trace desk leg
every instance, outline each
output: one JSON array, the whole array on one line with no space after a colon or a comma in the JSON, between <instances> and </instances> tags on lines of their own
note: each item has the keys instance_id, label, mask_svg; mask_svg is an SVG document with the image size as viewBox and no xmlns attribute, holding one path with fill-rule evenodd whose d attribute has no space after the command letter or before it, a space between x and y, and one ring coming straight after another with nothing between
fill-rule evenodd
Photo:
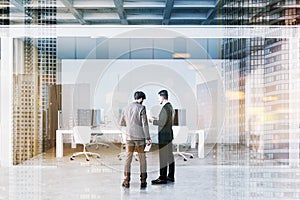
<instances>
[{"instance_id":1,"label":"desk leg","mask_svg":"<svg viewBox=\"0 0 300 200\"><path fill-rule=\"evenodd\" d=\"M73 134L72 135L72 139L71 148L76 148L76 145Z\"/></svg>"},{"instance_id":2,"label":"desk leg","mask_svg":"<svg viewBox=\"0 0 300 200\"><path fill-rule=\"evenodd\" d=\"M196 142L198 134L197 133L193 133L192 135L191 133L191 148L196 148Z\"/></svg>"},{"instance_id":3,"label":"desk leg","mask_svg":"<svg viewBox=\"0 0 300 200\"><path fill-rule=\"evenodd\" d=\"M63 134L58 131L56 131L56 157L59 158L63 157Z\"/></svg>"},{"instance_id":4,"label":"desk leg","mask_svg":"<svg viewBox=\"0 0 300 200\"><path fill-rule=\"evenodd\" d=\"M204 158L204 132L203 130L199 130L198 133L198 157L200 158Z\"/></svg>"}]
</instances>

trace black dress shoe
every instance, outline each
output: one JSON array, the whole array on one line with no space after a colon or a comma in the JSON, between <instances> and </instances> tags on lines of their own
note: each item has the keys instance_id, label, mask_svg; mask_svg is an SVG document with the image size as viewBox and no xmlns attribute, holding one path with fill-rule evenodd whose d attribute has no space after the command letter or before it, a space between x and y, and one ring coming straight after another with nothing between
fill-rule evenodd
<instances>
[{"instance_id":1,"label":"black dress shoe","mask_svg":"<svg viewBox=\"0 0 300 200\"><path fill-rule=\"evenodd\" d=\"M170 177L167 177L167 181L174 182L175 182L175 179Z\"/></svg>"},{"instance_id":2,"label":"black dress shoe","mask_svg":"<svg viewBox=\"0 0 300 200\"><path fill-rule=\"evenodd\" d=\"M142 188L146 188L147 186L147 182L142 182L140 186Z\"/></svg>"},{"instance_id":3,"label":"black dress shoe","mask_svg":"<svg viewBox=\"0 0 300 200\"><path fill-rule=\"evenodd\" d=\"M124 181L122 184L122 187L129 188L130 186L130 184L129 183Z\"/></svg>"},{"instance_id":4,"label":"black dress shoe","mask_svg":"<svg viewBox=\"0 0 300 200\"><path fill-rule=\"evenodd\" d=\"M158 178L159 179L152 180L152 184L167 184L167 180L162 179Z\"/></svg>"}]
</instances>

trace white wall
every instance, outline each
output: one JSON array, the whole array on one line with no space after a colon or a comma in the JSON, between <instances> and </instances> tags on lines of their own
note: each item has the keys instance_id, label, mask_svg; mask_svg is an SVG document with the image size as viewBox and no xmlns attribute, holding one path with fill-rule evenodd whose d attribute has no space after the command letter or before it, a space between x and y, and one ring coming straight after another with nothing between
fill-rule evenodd
<instances>
[{"instance_id":1,"label":"white wall","mask_svg":"<svg viewBox=\"0 0 300 200\"><path fill-rule=\"evenodd\" d=\"M90 85L90 101L91 108L104 108L106 116L112 123L117 123L119 112L127 103L133 101L133 93L137 90L143 90L146 94L147 98L144 104L151 113L149 115L157 115L160 108L157 99L157 92L162 89L166 89L170 92L169 99L172 103L174 108L183 108L187 110L187 121L190 129L197 129L197 121L198 103L196 97L196 75L201 72L197 68L201 63L205 63L205 60L149 60L145 59L141 60L123 60L62 60L62 65L61 84L80 84L85 83Z\"/></svg>"},{"instance_id":2,"label":"white wall","mask_svg":"<svg viewBox=\"0 0 300 200\"><path fill-rule=\"evenodd\" d=\"M0 132L0 166L12 166L13 160L12 153L12 115L13 109L12 105L13 99L13 39L11 38L2 37L1 40L1 80L0 78L1 83L0 88L1 86L1 91L0 95L1 99L0 110L1 108L0 125L1 125Z\"/></svg>"}]
</instances>

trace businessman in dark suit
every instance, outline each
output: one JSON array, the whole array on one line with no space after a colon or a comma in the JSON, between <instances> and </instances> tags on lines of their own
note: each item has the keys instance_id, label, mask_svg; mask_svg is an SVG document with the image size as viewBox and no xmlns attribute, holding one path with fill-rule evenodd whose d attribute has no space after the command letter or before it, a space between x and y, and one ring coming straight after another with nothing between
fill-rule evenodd
<instances>
[{"instance_id":1,"label":"businessman in dark suit","mask_svg":"<svg viewBox=\"0 0 300 200\"><path fill-rule=\"evenodd\" d=\"M159 153L160 171L160 175L156 180L152 180L152 184L166 184L168 181L173 182L175 181L174 176L175 169L175 165L173 151L173 146L172 142L173 138L173 131L172 129L174 112L171 104L168 100L168 94L167 90L162 90L158 93L159 95L159 101L163 106L160 112L158 119L150 119L149 122L154 124L158 126L158 131Z\"/></svg>"}]
</instances>

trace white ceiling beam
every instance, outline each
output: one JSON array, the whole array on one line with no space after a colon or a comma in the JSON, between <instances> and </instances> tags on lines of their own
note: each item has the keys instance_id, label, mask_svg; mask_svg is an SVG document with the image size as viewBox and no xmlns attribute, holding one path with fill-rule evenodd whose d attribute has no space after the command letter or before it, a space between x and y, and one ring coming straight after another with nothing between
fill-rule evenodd
<instances>
[{"instance_id":1,"label":"white ceiling beam","mask_svg":"<svg viewBox=\"0 0 300 200\"><path fill-rule=\"evenodd\" d=\"M160 15L144 14L141 14L137 15L128 15L127 18L129 20L162 20L162 16Z\"/></svg>"},{"instance_id":2,"label":"white ceiling beam","mask_svg":"<svg viewBox=\"0 0 300 200\"><path fill-rule=\"evenodd\" d=\"M84 15L84 19L87 20L95 20L102 19L100 20L113 19L119 19L119 17L117 13L85 13Z\"/></svg>"},{"instance_id":3,"label":"white ceiling beam","mask_svg":"<svg viewBox=\"0 0 300 200\"><path fill-rule=\"evenodd\" d=\"M69 9L69 10L80 23L81 24L87 24L87 23L83 18L83 17L82 13L81 13L73 7L73 3L71 2L69 1L71 0L61 0L61 1L65 6L65 7Z\"/></svg>"},{"instance_id":4,"label":"white ceiling beam","mask_svg":"<svg viewBox=\"0 0 300 200\"><path fill-rule=\"evenodd\" d=\"M185 14L181 13L175 13L177 14L173 14L171 18L171 20L179 19L183 19L187 20L191 19L193 20L198 19L201 20L199 19L203 20L201 19L207 19L206 16L206 14L204 13L192 13L188 14L184 13Z\"/></svg>"},{"instance_id":5,"label":"white ceiling beam","mask_svg":"<svg viewBox=\"0 0 300 200\"><path fill-rule=\"evenodd\" d=\"M92 1L90 0L75 0L77 1L73 1L73 7L76 8L95 8L93 9L98 8L115 8L115 5L113 1L111 0Z\"/></svg>"},{"instance_id":6,"label":"white ceiling beam","mask_svg":"<svg viewBox=\"0 0 300 200\"><path fill-rule=\"evenodd\" d=\"M161 2L124 2L124 3L123 7L127 9L134 8L163 8L165 7L165 3Z\"/></svg>"},{"instance_id":7,"label":"white ceiling beam","mask_svg":"<svg viewBox=\"0 0 300 200\"><path fill-rule=\"evenodd\" d=\"M63 19L68 20L73 19L71 20L75 19L76 21L76 19L73 14L69 13L57 13L56 18L58 20L65 20Z\"/></svg>"},{"instance_id":8,"label":"white ceiling beam","mask_svg":"<svg viewBox=\"0 0 300 200\"><path fill-rule=\"evenodd\" d=\"M268 5L267 3L252 3L240 5L237 3L229 3L231 4L226 4L222 6L225 8L259 8L264 7ZM292 6L295 7L295 5ZM274 7L276 7L275 5Z\"/></svg>"},{"instance_id":9,"label":"white ceiling beam","mask_svg":"<svg viewBox=\"0 0 300 200\"><path fill-rule=\"evenodd\" d=\"M176 9L181 9L185 8L183 9L192 8L209 8L207 9L212 8L214 8L214 5L206 5L208 4L204 5L205 4L201 5L175 5L173 6L175 10Z\"/></svg>"},{"instance_id":10,"label":"white ceiling beam","mask_svg":"<svg viewBox=\"0 0 300 200\"><path fill-rule=\"evenodd\" d=\"M172 17L172 20L186 20L187 22L184 23L188 23L188 19L189 20L206 20L206 17L200 17L196 16L192 17L193 16L189 17Z\"/></svg>"},{"instance_id":11,"label":"white ceiling beam","mask_svg":"<svg viewBox=\"0 0 300 200\"><path fill-rule=\"evenodd\" d=\"M216 5L215 4L216 1L189 1L185 0L181 1L176 0L174 4L174 8L212 8Z\"/></svg>"},{"instance_id":12,"label":"white ceiling beam","mask_svg":"<svg viewBox=\"0 0 300 200\"><path fill-rule=\"evenodd\" d=\"M174 38L183 36L194 38L253 38L257 37L268 38L299 38L300 32L300 26L278 26L274 25L270 26L212 26L170 26L151 26L139 25L127 27L119 25L115 26L95 25L89 25L83 26L78 24L74 26L63 25L51 26L48 27L43 25L12 25L1 28L0 37L12 37L16 38L21 37L39 37L43 38L48 37L102 37L113 38L117 36L120 38Z\"/></svg>"}]
</instances>

